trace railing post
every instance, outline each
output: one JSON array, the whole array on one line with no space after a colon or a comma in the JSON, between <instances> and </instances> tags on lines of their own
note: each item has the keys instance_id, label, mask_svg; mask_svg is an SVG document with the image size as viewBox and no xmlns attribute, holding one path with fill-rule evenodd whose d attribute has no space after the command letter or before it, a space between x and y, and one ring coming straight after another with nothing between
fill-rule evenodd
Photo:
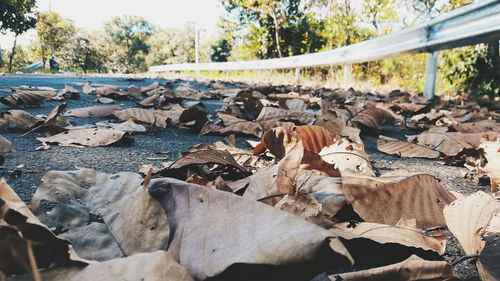
<instances>
[{"instance_id":1,"label":"railing post","mask_svg":"<svg viewBox=\"0 0 500 281\"><path fill-rule=\"evenodd\" d=\"M424 97L428 99L433 99L435 95L435 87L437 74L438 58L438 51L434 51L436 52L428 53L428 55L426 65L425 81L424 88Z\"/></svg>"},{"instance_id":2,"label":"railing post","mask_svg":"<svg viewBox=\"0 0 500 281\"><path fill-rule=\"evenodd\" d=\"M226 81L229 81L230 77L230 73L229 70L226 70L225 73L226 77Z\"/></svg>"},{"instance_id":3,"label":"railing post","mask_svg":"<svg viewBox=\"0 0 500 281\"><path fill-rule=\"evenodd\" d=\"M344 64L343 67L343 82L346 86L347 85L351 84L352 78L352 64Z\"/></svg>"},{"instance_id":4,"label":"railing post","mask_svg":"<svg viewBox=\"0 0 500 281\"><path fill-rule=\"evenodd\" d=\"M300 80L301 68L297 68L299 67L295 68L295 80L298 80L296 81Z\"/></svg>"}]
</instances>

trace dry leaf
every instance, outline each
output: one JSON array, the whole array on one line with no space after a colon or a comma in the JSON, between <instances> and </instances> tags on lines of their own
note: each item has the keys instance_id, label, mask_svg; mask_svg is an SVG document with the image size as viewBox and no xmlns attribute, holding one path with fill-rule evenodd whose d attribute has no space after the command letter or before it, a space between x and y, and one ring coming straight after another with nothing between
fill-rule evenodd
<instances>
[{"instance_id":1,"label":"dry leaf","mask_svg":"<svg viewBox=\"0 0 500 281\"><path fill-rule=\"evenodd\" d=\"M331 233L288 213L242 197L226 192L186 183L178 180L167 178L151 179L150 188L151 194L161 203L170 220L173 238L168 251L196 280L201 280L218 275L235 263L254 265L264 264L271 265L289 265L314 260L316 266L322 266L318 259L321 252L328 253L328 269L343 264L349 264L350 257L347 250L339 240L334 239L333 251L327 250L328 246L324 239L340 234ZM309 266L299 267L305 280L312 278Z\"/></svg>"},{"instance_id":2,"label":"dry leaf","mask_svg":"<svg viewBox=\"0 0 500 281\"><path fill-rule=\"evenodd\" d=\"M83 82L82 91L85 94L89 94L95 91L96 89L90 85L92 84L88 82L84 83Z\"/></svg>"},{"instance_id":3,"label":"dry leaf","mask_svg":"<svg viewBox=\"0 0 500 281\"><path fill-rule=\"evenodd\" d=\"M127 257L114 259L99 263L95 263L85 266L74 264L41 272L41 276L43 280L60 281L76 281L99 280L115 281L132 280L157 281L191 281L193 280L189 275L186 270L164 251L157 251L150 253L140 253ZM26 276L14 276L11 281L32 281Z\"/></svg>"},{"instance_id":4,"label":"dry leaf","mask_svg":"<svg viewBox=\"0 0 500 281\"><path fill-rule=\"evenodd\" d=\"M405 280L420 281L441 280L445 281L460 280L453 270L453 268L446 261L427 261L413 254L411 257L399 263L376 268L327 276L322 276L322 279L318 278L314 279L316 281L335 281L339 280L352 281L377 280Z\"/></svg>"},{"instance_id":5,"label":"dry leaf","mask_svg":"<svg viewBox=\"0 0 500 281\"><path fill-rule=\"evenodd\" d=\"M18 274L26 272L36 272L31 269L42 268L47 268L50 266L58 266L66 264L71 260L85 262L76 255L73 251L69 241L58 237L48 229L49 228L40 222L3 178L0 181L0 253L0 272L8 274ZM32 250L33 259L30 259L28 251Z\"/></svg>"},{"instance_id":6,"label":"dry leaf","mask_svg":"<svg viewBox=\"0 0 500 281\"><path fill-rule=\"evenodd\" d=\"M457 132L470 133L494 132L500 132L500 123L498 123L494 120L480 120L482 121L467 123L461 123L453 124L452 126Z\"/></svg>"},{"instance_id":7,"label":"dry leaf","mask_svg":"<svg viewBox=\"0 0 500 281\"><path fill-rule=\"evenodd\" d=\"M342 173L344 171L350 172L361 175L375 176L374 172L370 163L370 159L360 144L352 142L345 138L334 140L336 141L331 145L323 148L319 153L319 154L324 161L330 164L334 164L337 169Z\"/></svg>"},{"instance_id":8,"label":"dry leaf","mask_svg":"<svg viewBox=\"0 0 500 281\"><path fill-rule=\"evenodd\" d=\"M172 120L172 117L177 118L177 124L178 122L178 116L180 116L180 113L174 113L164 110L160 110L137 108L127 108L123 110L113 112L113 116L114 115L119 118L120 121L126 121L133 118L135 120L146 123L155 125L159 127L166 128L168 125L167 119Z\"/></svg>"},{"instance_id":9,"label":"dry leaf","mask_svg":"<svg viewBox=\"0 0 500 281\"><path fill-rule=\"evenodd\" d=\"M2 136L0 136L0 153L5 153L12 152L12 143L4 137Z\"/></svg>"},{"instance_id":10,"label":"dry leaf","mask_svg":"<svg viewBox=\"0 0 500 281\"><path fill-rule=\"evenodd\" d=\"M444 209L444 215L448 228L460 243L467 255L479 254L477 265L481 279L484 280L500 280L500 266L499 262L500 256L500 204L498 200L483 192L476 192L476 193L461 199L456 200Z\"/></svg>"},{"instance_id":11,"label":"dry leaf","mask_svg":"<svg viewBox=\"0 0 500 281\"><path fill-rule=\"evenodd\" d=\"M259 122L272 120L277 121L288 121L297 122L301 124L308 124L314 121L316 117L315 113L304 112L300 112L268 107L264 107L255 121L259 121Z\"/></svg>"},{"instance_id":12,"label":"dry leaf","mask_svg":"<svg viewBox=\"0 0 500 281\"><path fill-rule=\"evenodd\" d=\"M416 219L416 226L421 229L426 229L445 226L445 222L442 212L443 208L454 200L456 197L446 190L434 177L424 174L420 174L402 179L398 178L350 177L342 177L342 188L346 197L347 202L351 204L355 212L367 222L373 222L391 225L395 225L402 219Z\"/></svg>"},{"instance_id":13,"label":"dry leaf","mask_svg":"<svg viewBox=\"0 0 500 281\"><path fill-rule=\"evenodd\" d=\"M407 141L414 142L427 147L433 150L437 150L443 153L448 156L455 156L465 149L478 149L481 140L485 134L483 133L475 133L437 132L425 132L421 134L416 136L409 136ZM500 137L500 133L491 132L487 134L489 138Z\"/></svg>"},{"instance_id":14,"label":"dry leaf","mask_svg":"<svg viewBox=\"0 0 500 281\"><path fill-rule=\"evenodd\" d=\"M350 120L351 122L361 124L369 128L379 130L383 129L383 125L388 124L392 124L394 121L394 117L387 111L379 108L373 107L368 107L354 114Z\"/></svg>"},{"instance_id":15,"label":"dry leaf","mask_svg":"<svg viewBox=\"0 0 500 281\"><path fill-rule=\"evenodd\" d=\"M412 143L389 138L381 135L377 141L377 149L382 152L389 154L397 155L401 157L416 157L434 159L439 158L439 151L433 150L427 147Z\"/></svg>"},{"instance_id":16,"label":"dry leaf","mask_svg":"<svg viewBox=\"0 0 500 281\"><path fill-rule=\"evenodd\" d=\"M124 108L120 105L109 105L107 106L95 106L80 108L76 108L68 110L64 113L64 116L70 116L84 118L105 118L110 116L116 111L122 110Z\"/></svg>"},{"instance_id":17,"label":"dry leaf","mask_svg":"<svg viewBox=\"0 0 500 281\"><path fill-rule=\"evenodd\" d=\"M45 96L36 92L28 91L17 91L5 97L0 97L0 102L7 106L16 108L20 108L34 106L39 106L46 100Z\"/></svg>"},{"instance_id":18,"label":"dry leaf","mask_svg":"<svg viewBox=\"0 0 500 281\"><path fill-rule=\"evenodd\" d=\"M132 133L135 133L146 132L147 130L145 126L135 123L132 119L128 119L130 120L120 123L100 122L96 123L97 127L102 127L111 128L115 130L120 131Z\"/></svg>"},{"instance_id":19,"label":"dry leaf","mask_svg":"<svg viewBox=\"0 0 500 281\"><path fill-rule=\"evenodd\" d=\"M71 130L51 136L47 137L39 137L36 139L43 143L53 143L57 144L61 146L72 146L76 145L91 146L106 146L110 145L127 144L134 140L127 136L125 132L111 129L101 128L90 128L88 129L77 129Z\"/></svg>"},{"instance_id":20,"label":"dry leaf","mask_svg":"<svg viewBox=\"0 0 500 281\"><path fill-rule=\"evenodd\" d=\"M391 243L396 243L411 247L420 248L424 250L432 250L442 255L445 253L446 241L443 230L437 231L440 235L436 235L436 230L431 235L427 235L425 231L418 229L408 227L394 226L383 224L365 222L357 223L352 223L346 222L337 224L330 230L339 231L343 231L355 234L378 242L382 244Z\"/></svg>"},{"instance_id":21,"label":"dry leaf","mask_svg":"<svg viewBox=\"0 0 500 281\"><path fill-rule=\"evenodd\" d=\"M484 151L486 160L488 161L484 168L486 172L490 179L491 191L493 193L499 191L500 183L500 138L490 142L487 138L482 138L480 146Z\"/></svg>"},{"instance_id":22,"label":"dry leaf","mask_svg":"<svg viewBox=\"0 0 500 281\"><path fill-rule=\"evenodd\" d=\"M14 123L20 127L24 129L28 129L33 127L34 126L38 123L43 121L42 119L34 116L22 110L10 110L3 113L2 114L2 118L6 119L9 123Z\"/></svg>"},{"instance_id":23,"label":"dry leaf","mask_svg":"<svg viewBox=\"0 0 500 281\"><path fill-rule=\"evenodd\" d=\"M72 241L76 252L84 258L102 261L118 257L127 256L135 253L148 252L167 248L169 235L168 220L161 207L149 194L142 184L143 179L139 174L131 173L121 173L110 175L89 169L82 169L74 171L52 171L45 174L32 200L30 207L42 222L59 231L61 236Z\"/></svg>"}]
</instances>

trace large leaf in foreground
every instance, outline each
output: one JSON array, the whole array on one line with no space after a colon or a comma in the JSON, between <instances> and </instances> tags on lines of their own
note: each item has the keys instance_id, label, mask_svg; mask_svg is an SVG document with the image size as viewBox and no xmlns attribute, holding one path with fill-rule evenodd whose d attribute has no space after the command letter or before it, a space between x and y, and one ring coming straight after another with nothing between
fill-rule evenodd
<instances>
[{"instance_id":1,"label":"large leaf in foreground","mask_svg":"<svg viewBox=\"0 0 500 281\"><path fill-rule=\"evenodd\" d=\"M420 174L402 179L398 178L394 178L346 177L342 178L342 188L346 197L347 202L351 203L355 212L359 214L365 221L393 225L397 225L399 221L416 219L416 226L421 229L426 229L435 227L446 226L442 212L443 208L455 200L455 197L442 186L434 177L424 174Z\"/></svg>"},{"instance_id":2,"label":"large leaf in foreground","mask_svg":"<svg viewBox=\"0 0 500 281\"><path fill-rule=\"evenodd\" d=\"M317 276L313 281L336 281L340 280L351 281L373 281L377 280L381 281L386 280L393 281L404 280L421 281L442 280L444 281L459 280L461 279L455 274L451 265L444 261L428 261L414 255L404 261L394 264L382 267L347 273Z\"/></svg>"},{"instance_id":3,"label":"large leaf in foreground","mask_svg":"<svg viewBox=\"0 0 500 281\"><path fill-rule=\"evenodd\" d=\"M153 251L167 248L169 234L168 221L161 207L148 193L142 185L142 177L134 173L121 173L110 175L88 169L79 170L66 172L52 171L45 174L33 198L30 206L41 221L59 231L61 236L71 240L77 253L83 257L90 259L103 260L130 255L136 253Z\"/></svg>"},{"instance_id":4,"label":"large leaf in foreground","mask_svg":"<svg viewBox=\"0 0 500 281\"><path fill-rule=\"evenodd\" d=\"M219 274L235 263L247 264L288 265L309 261L316 260L315 266L328 264L329 269L348 264L348 252L338 240L333 240L333 251L329 250L325 239L340 235L329 232L290 214L251 200L226 192L215 190L169 178L151 179L150 186L150 192L163 206L170 220L171 233L173 237L168 251L181 265L185 266L190 274L197 280L202 280ZM325 253L329 258L322 260L317 258ZM304 275L309 270L305 265L301 270Z\"/></svg>"},{"instance_id":5,"label":"large leaf in foreground","mask_svg":"<svg viewBox=\"0 0 500 281\"><path fill-rule=\"evenodd\" d=\"M186 269L181 266L171 257L165 251L156 251L151 253L141 253L133 255L129 257L115 259L99 263L95 263L85 266L75 264L46 271L41 272L42 280L61 281L75 281L98 280L116 281L131 280L158 281L189 281L193 280L186 271ZM11 279L14 281L28 281L32 280L26 276L17 276Z\"/></svg>"},{"instance_id":6,"label":"large leaf in foreground","mask_svg":"<svg viewBox=\"0 0 500 281\"><path fill-rule=\"evenodd\" d=\"M444 209L444 214L447 226L460 243L466 253L469 255L479 254L477 266L482 280L500 280L500 202L491 196L483 192L477 192L477 193L455 201Z\"/></svg>"},{"instance_id":7,"label":"large leaf in foreground","mask_svg":"<svg viewBox=\"0 0 500 281\"><path fill-rule=\"evenodd\" d=\"M482 138L480 147L484 150L485 157L488 162L485 166L486 172L490 178L491 192L496 192L499 190L500 182L500 138L492 141Z\"/></svg>"}]
</instances>

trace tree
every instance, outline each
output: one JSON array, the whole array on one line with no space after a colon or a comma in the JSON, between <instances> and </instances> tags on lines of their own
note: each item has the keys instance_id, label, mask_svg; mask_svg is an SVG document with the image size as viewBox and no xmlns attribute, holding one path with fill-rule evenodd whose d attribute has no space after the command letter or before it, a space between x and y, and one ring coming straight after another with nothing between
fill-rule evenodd
<instances>
[{"instance_id":1,"label":"tree","mask_svg":"<svg viewBox=\"0 0 500 281\"><path fill-rule=\"evenodd\" d=\"M37 21L35 28L37 32L37 46L35 52L42 60L44 67L49 56L53 55L67 44L72 36L75 32L75 28L72 22L64 19L57 13L53 12L44 12L38 14Z\"/></svg>"},{"instance_id":2,"label":"tree","mask_svg":"<svg viewBox=\"0 0 500 281\"><path fill-rule=\"evenodd\" d=\"M15 37L11 53L9 57L9 72L12 72L12 65L15 54L18 36L28 30L34 27L36 21L35 14L33 10L35 8L36 0L0 0L0 31L8 30L14 33ZM0 61L1 59L1 50L0 52Z\"/></svg>"},{"instance_id":3,"label":"tree","mask_svg":"<svg viewBox=\"0 0 500 281\"><path fill-rule=\"evenodd\" d=\"M212 50L211 59L212 62L227 62L229 57L231 53L231 46L228 41L227 39L223 38L217 42L213 45L211 47Z\"/></svg>"},{"instance_id":4,"label":"tree","mask_svg":"<svg viewBox=\"0 0 500 281\"><path fill-rule=\"evenodd\" d=\"M229 19L235 18L247 31L248 39L252 40L258 52L258 56L267 58L272 57L280 57L284 56L283 49L284 42L283 41L283 34L290 25L295 24L302 19L304 15L300 9L300 0L286 0L282 1L276 0L223 0L223 6L229 14L225 16Z\"/></svg>"},{"instance_id":5,"label":"tree","mask_svg":"<svg viewBox=\"0 0 500 281\"><path fill-rule=\"evenodd\" d=\"M121 17L115 17L105 23L105 31L117 46L123 49L123 54L118 59L119 71L128 73L147 70L146 60L146 56L149 52L150 48L147 42L148 38L155 32L154 26L150 23L142 18L133 16L125 16Z\"/></svg>"},{"instance_id":6,"label":"tree","mask_svg":"<svg viewBox=\"0 0 500 281\"><path fill-rule=\"evenodd\" d=\"M74 71L83 71L84 73L91 72L95 72L100 73L108 70L108 65L110 61L109 56L110 58L109 52L111 48L104 43L100 36L92 33L86 33L81 31L71 39L72 44L68 44L57 53L61 60L60 64L62 68Z\"/></svg>"}]
</instances>

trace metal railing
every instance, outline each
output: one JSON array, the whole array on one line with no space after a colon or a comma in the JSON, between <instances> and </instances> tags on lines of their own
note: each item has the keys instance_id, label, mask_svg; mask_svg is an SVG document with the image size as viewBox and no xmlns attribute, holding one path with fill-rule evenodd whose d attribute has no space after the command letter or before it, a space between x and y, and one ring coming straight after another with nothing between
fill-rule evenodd
<instances>
[{"instance_id":1,"label":"metal railing","mask_svg":"<svg viewBox=\"0 0 500 281\"><path fill-rule=\"evenodd\" d=\"M351 64L377 60L394 57L425 52L432 53L427 59L426 83L424 93L427 97L432 97L434 93L434 87L437 69L437 51L485 42L494 42L498 45L500 38L500 0L483 0L442 15L426 23L404 30L351 45L327 51L274 59L244 61L159 65L150 67L149 72L180 71L220 71L243 70L284 69L291 68L296 68L296 75L300 75L300 68L333 65L345 65L345 69L350 69ZM345 77L349 76L348 72Z\"/></svg>"}]
</instances>

